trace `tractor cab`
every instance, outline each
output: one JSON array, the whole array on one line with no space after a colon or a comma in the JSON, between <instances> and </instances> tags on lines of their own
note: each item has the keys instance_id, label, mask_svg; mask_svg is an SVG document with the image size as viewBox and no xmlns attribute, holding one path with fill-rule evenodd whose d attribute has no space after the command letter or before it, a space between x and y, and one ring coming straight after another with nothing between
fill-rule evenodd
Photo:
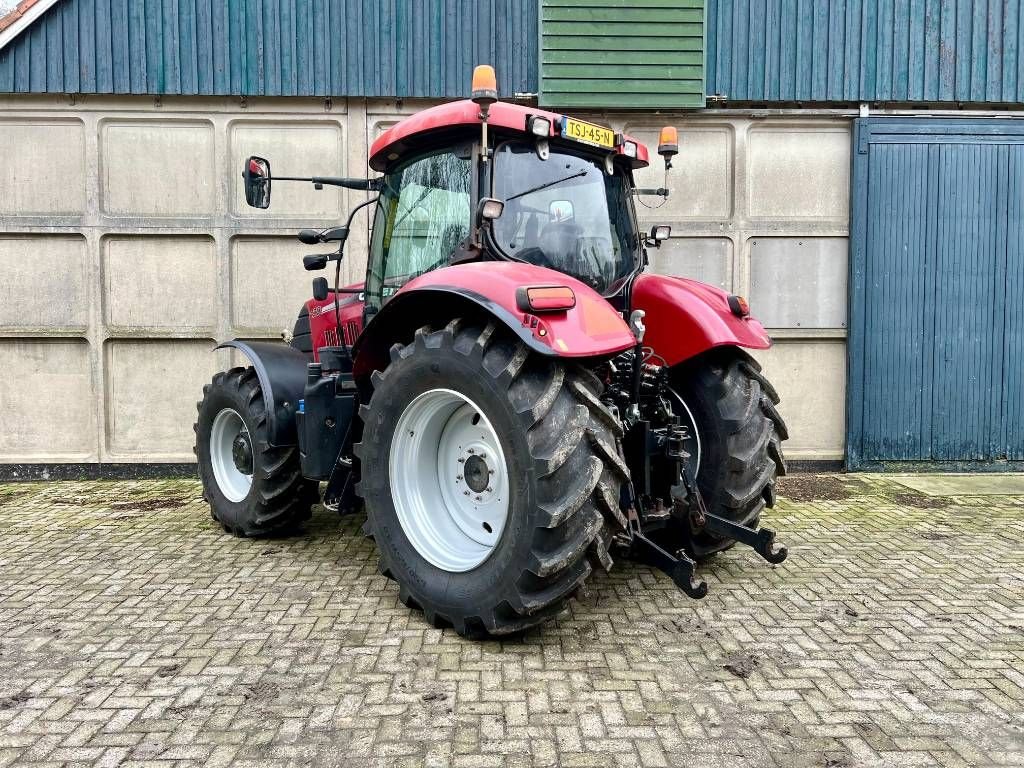
<instances>
[{"instance_id":1,"label":"tractor cab","mask_svg":"<svg viewBox=\"0 0 1024 768\"><path fill-rule=\"evenodd\" d=\"M633 138L604 127L552 112L493 100L493 69L479 66L474 74L473 98L428 109L394 126L376 140L371 149L369 166L384 173L373 229L366 285L367 310L371 314L399 287L415 277L442 266L484 260L502 260L532 264L570 275L605 297L612 297L644 266L644 246L658 242L638 231L633 199L636 192L632 171L648 165L648 149ZM675 151L674 133L672 144L662 145L667 161ZM658 228L659 240L669 235L666 227Z\"/></svg>"},{"instance_id":2,"label":"tractor cab","mask_svg":"<svg viewBox=\"0 0 1024 768\"><path fill-rule=\"evenodd\" d=\"M375 315L389 299L414 278L445 266L480 261L507 261L535 265L569 275L606 298L614 298L646 264L645 247L658 245L671 234L667 226L657 226L649 233L639 232L633 199L636 194L669 195L666 188L637 190L632 172L649 164L648 149L634 138L593 123L536 108L497 101L493 69L483 65L474 71L473 98L432 107L405 119L380 135L370 149L369 167L384 174L374 179L272 177L279 180L303 180L377 192L365 283L362 289L364 321ZM269 206L271 178L268 161L250 157L245 171L247 198L256 208ZM299 234L305 243L340 241L337 259L341 258L348 227ZM677 151L676 130L663 128L659 149L668 170ZM306 269L324 268L331 258L308 258Z\"/></svg>"}]
</instances>

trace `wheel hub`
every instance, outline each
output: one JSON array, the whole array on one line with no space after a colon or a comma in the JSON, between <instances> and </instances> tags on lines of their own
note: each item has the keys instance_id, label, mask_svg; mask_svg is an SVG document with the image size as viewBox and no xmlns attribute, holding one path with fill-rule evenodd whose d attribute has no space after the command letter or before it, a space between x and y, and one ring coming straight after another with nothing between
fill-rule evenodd
<instances>
[{"instance_id":1,"label":"wheel hub","mask_svg":"<svg viewBox=\"0 0 1024 768\"><path fill-rule=\"evenodd\" d=\"M242 473L246 475L251 475L253 471L253 455L251 443L247 432L240 432L235 438L232 443L232 457L235 467Z\"/></svg>"},{"instance_id":2,"label":"wheel hub","mask_svg":"<svg viewBox=\"0 0 1024 768\"><path fill-rule=\"evenodd\" d=\"M473 454L468 457L464 464L464 474L466 483L471 491L478 494L486 490L489 479L489 468L485 460L478 455Z\"/></svg>"}]
</instances>

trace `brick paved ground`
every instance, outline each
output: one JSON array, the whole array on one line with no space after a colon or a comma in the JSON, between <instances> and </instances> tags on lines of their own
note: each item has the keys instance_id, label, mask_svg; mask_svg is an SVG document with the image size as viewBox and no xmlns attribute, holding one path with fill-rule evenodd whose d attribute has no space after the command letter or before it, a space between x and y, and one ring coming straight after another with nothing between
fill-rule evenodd
<instances>
[{"instance_id":1,"label":"brick paved ground","mask_svg":"<svg viewBox=\"0 0 1024 768\"><path fill-rule=\"evenodd\" d=\"M591 583L591 594L561 621L513 642L474 643L429 627L398 603L396 587L376 574L373 546L357 534L361 521L319 512L302 537L267 541L233 540L214 527L191 481L0 485L0 764L290 764L512 766L552 765L893 766L1024 764L1024 497L927 497L881 477L796 477L770 519L791 546L791 559L774 570L746 551L732 551L702 570L712 589L705 601L691 602L655 571L628 563Z\"/></svg>"}]
</instances>

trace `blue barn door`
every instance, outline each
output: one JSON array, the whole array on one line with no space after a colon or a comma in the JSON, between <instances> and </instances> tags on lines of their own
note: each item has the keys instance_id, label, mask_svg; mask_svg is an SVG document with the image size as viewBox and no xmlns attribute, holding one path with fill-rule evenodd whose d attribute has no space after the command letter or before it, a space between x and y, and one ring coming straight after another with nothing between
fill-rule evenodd
<instances>
[{"instance_id":1,"label":"blue barn door","mask_svg":"<svg viewBox=\"0 0 1024 768\"><path fill-rule=\"evenodd\" d=\"M1024 121L1001 119L863 118L856 121L851 225L849 373L847 419L847 465L850 469L907 467L922 462L954 468L1005 468L1024 459L1024 219Z\"/></svg>"}]
</instances>

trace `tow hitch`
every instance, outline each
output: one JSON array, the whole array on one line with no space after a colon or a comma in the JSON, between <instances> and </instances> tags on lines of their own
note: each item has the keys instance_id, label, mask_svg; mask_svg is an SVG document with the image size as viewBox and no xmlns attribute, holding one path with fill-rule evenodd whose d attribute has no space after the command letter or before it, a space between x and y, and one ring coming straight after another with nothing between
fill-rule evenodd
<instances>
[{"instance_id":1,"label":"tow hitch","mask_svg":"<svg viewBox=\"0 0 1024 768\"><path fill-rule=\"evenodd\" d=\"M706 506L691 472L685 451L679 454L680 483L672 487L673 513L688 519L692 536L703 530L748 546L771 564L780 564L788 557L787 547L775 545L775 532L767 528L754 529L708 512ZM627 512L628 545L634 557L666 573L681 590L691 598L698 599L705 597L708 591L707 583L695 575L696 563L683 548L673 553L658 545L644 533L636 507L636 500L630 485L622 490L630 495L623 499Z\"/></svg>"},{"instance_id":2,"label":"tow hitch","mask_svg":"<svg viewBox=\"0 0 1024 768\"><path fill-rule=\"evenodd\" d=\"M694 534L704 530L749 546L763 558L773 564L781 564L787 557L788 551L785 546L775 547L775 532L767 528L754 529L708 512L702 497L688 465L684 462L681 474L682 482L672 488L673 503L682 513L688 513L691 529Z\"/></svg>"},{"instance_id":3,"label":"tow hitch","mask_svg":"<svg viewBox=\"0 0 1024 768\"><path fill-rule=\"evenodd\" d=\"M630 538L630 547L634 557L666 573L680 589L691 598L700 599L706 596L708 589L706 581L694 579L696 564L686 553L682 548L673 554L667 551L645 536L641 528L635 507L630 506L627 515Z\"/></svg>"}]
</instances>

